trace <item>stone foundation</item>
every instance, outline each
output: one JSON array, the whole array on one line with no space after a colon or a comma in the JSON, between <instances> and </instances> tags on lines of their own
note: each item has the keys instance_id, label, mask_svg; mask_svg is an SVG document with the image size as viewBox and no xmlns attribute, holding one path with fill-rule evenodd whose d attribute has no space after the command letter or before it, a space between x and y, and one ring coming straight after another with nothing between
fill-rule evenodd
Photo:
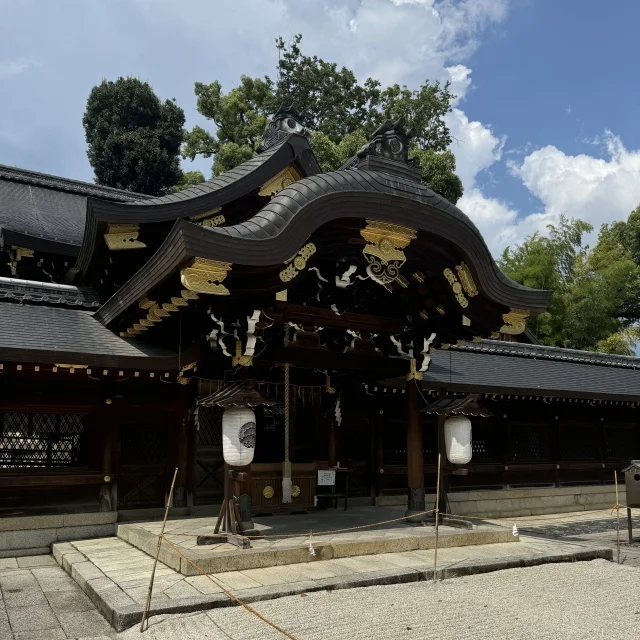
<instances>
[{"instance_id":1,"label":"stone foundation","mask_svg":"<svg viewBox=\"0 0 640 640\"><path fill-rule=\"evenodd\" d=\"M51 553L51 545L56 542L108 536L114 536L117 512L96 512L94 513L81 513L37 516L7 517L0 518L0 557L11 557Z\"/></svg>"},{"instance_id":2,"label":"stone foundation","mask_svg":"<svg viewBox=\"0 0 640 640\"><path fill-rule=\"evenodd\" d=\"M594 486L546 488L510 489L487 491L450 492L448 496L452 514L491 518L512 517L581 511L588 511L613 508L615 504L615 488L612 484L603 486ZM376 498L376 506L405 505L406 496L385 496ZM619 488L619 504L625 504L625 488L623 483ZM435 503L435 495L427 495L425 501L428 509Z\"/></svg>"}]
</instances>

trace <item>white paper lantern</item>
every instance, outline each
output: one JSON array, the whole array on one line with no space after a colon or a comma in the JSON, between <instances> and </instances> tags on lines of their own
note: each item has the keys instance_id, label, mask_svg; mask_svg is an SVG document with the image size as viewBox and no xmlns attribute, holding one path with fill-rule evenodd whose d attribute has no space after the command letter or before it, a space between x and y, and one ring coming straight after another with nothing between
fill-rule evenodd
<instances>
[{"instance_id":1,"label":"white paper lantern","mask_svg":"<svg viewBox=\"0 0 640 640\"><path fill-rule=\"evenodd\" d=\"M223 414L222 423L223 456L226 463L231 466L242 467L251 463L254 456L256 437L256 420L254 412L249 406L242 405L226 408Z\"/></svg>"},{"instance_id":2,"label":"white paper lantern","mask_svg":"<svg viewBox=\"0 0 640 640\"><path fill-rule=\"evenodd\" d=\"M465 416L453 416L446 419L444 426L444 432L447 459L452 463L457 464L466 464L472 459L472 427L470 419Z\"/></svg>"}]
</instances>

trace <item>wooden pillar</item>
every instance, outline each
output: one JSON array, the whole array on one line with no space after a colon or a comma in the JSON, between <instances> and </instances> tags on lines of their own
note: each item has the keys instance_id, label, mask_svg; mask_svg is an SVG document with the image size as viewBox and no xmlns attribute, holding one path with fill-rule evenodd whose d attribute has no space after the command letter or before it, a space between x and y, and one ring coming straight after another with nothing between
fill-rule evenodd
<instances>
[{"instance_id":1,"label":"wooden pillar","mask_svg":"<svg viewBox=\"0 0 640 640\"><path fill-rule=\"evenodd\" d=\"M384 414L382 409L379 409L376 416L375 423L375 465L374 470L376 481L376 497L383 496L384 459Z\"/></svg>"},{"instance_id":2,"label":"wooden pillar","mask_svg":"<svg viewBox=\"0 0 640 640\"><path fill-rule=\"evenodd\" d=\"M178 469L178 473L174 490L172 507L181 508L187 507L188 501L187 495L188 473L190 457L189 452L189 445L190 441L189 432L189 424L191 421L191 415L177 410L174 414L175 418L172 422L174 423L177 437L177 446L176 465Z\"/></svg>"},{"instance_id":3,"label":"wooden pillar","mask_svg":"<svg viewBox=\"0 0 640 640\"><path fill-rule=\"evenodd\" d=\"M104 482L100 487L99 498L99 510L103 512L113 511L117 511L117 493L116 470L116 463L115 456L117 445L116 439L119 434L111 414L110 410L106 410L98 422L98 427L103 431L102 446L101 472L103 476Z\"/></svg>"},{"instance_id":4,"label":"wooden pillar","mask_svg":"<svg viewBox=\"0 0 640 640\"><path fill-rule=\"evenodd\" d=\"M448 416L444 415L437 415L438 444L438 451L441 457L440 495L438 499L437 497L439 513L448 513L448 501L449 479L450 464L447 457L444 430L444 426Z\"/></svg>"},{"instance_id":5,"label":"wooden pillar","mask_svg":"<svg viewBox=\"0 0 640 640\"><path fill-rule=\"evenodd\" d=\"M330 419L329 426L329 435L328 458L330 467L335 467L337 463L337 453L336 432L336 428L335 419Z\"/></svg>"},{"instance_id":6,"label":"wooden pillar","mask_svg":"<svg viewBox=\"0 0 640 640\"><path fill-rule=\"evenodd\" d=\"M406 387L407 407L407 464L408 486L408 506L406 515L417 514L425 511L424 469L423 450L422 424L420 411L421 405L420 391L416 380L409 380ZM416 517L416 521L424 520L424 515Z\"/></svg>"},{"instance_id":7,"label":"wooden pillar","mask_svg":"<svg viewBox=\"0 0 640 640\"><path fill-rule=\"evenodd\" d=\"M196 504L196 487L197 465L197 459L198 437L195 416L189 423L188 436L188 458L187 481L187 506L191 508Z\"/></svg>"},{"instance_id":8,"label":"wooden pillar","mask_svg":"<svg viewBox=\"0 0 640 640\"><path fill-rule=\"evenodd\" d=\"M251 464L241 467L235 469L247 475L243 481L236 480L234 484L234 494L238 499L238 504L241 520L245 529L253 529L252 514L252 483Z\"/></svg>"}]
</instances>

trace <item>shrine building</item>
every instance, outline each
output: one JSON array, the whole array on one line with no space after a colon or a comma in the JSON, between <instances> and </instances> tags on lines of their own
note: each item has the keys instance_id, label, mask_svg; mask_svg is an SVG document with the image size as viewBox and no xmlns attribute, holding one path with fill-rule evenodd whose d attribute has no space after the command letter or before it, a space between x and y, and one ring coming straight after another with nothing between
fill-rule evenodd
<instances>
[{"instance_id":1,"label":"shrine building","mask_svg":"<svg viewBox=\"0 0 640 640\"><path fill-rule=\"evenodd\" d=\"M172 504L178 514L204 513L221 501L224 475L222 413L238 394L255 393L270 401L255 408L254 454L241 488L245 515L319 508L318 470L334 469L348 473L349 499L364 504L404 504L410 514L428 510L435 489L438 452L442 455L442 484L450 510L469 509L475 495L496 503L474 513L510 515L608 505L613 473L640 456L640 359L541 346L526 328L526 320L547 309L551 293L522 287L499 270L477 228L461 210L420 183L420 168L408 156L409 133L400 122L382 125L363 149L338 171L321 172L303 121L294 109L283 109L274 117L254 158L217 177L172 195L152 197L4 166L0 173L0 516L12 518L88 514L102 524L163 508L175 466L179 470ZM468 461L452 455L445 426L456 415L471 423ZM290 479L291 497L283 496L283 476Z\"/></svg>"}]
</instances>

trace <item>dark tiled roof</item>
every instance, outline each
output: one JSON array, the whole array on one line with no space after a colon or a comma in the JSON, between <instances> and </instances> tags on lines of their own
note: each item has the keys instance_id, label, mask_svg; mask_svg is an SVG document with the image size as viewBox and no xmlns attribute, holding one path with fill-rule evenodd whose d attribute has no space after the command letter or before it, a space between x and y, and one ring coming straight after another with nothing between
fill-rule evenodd
<instances>
[{"instance_id":1,"label":"dark tiled roof","mask_svg":"<svg viewBox=\"0 0 640 640\"><path fill-rule=\"evenodd\" d=\"M45 187L50 189L109 200L125 202L149 199L148 195L113 188L38 172L8 166L0 164L0 179L7 180Z\"/></svg>"},{"instance_id":2,"label":"dark tiled roof","mask_svg":"<svg viewBox=\"0 0 640 640\"><path fill-rule=\"evenodd\" d=\"M102 300L97 293L90 289L53 283L46 283L12 278L0 277L0 298L20 302L41 302L65 306L72 306L90 308L97 308L101 305Z\"/></svg>"},{"instance_id":3,"label":"dark tiled roof","mask_svg":"<svg viewBox=\"0 0 640 640\"><path fill-rule=\"evenodd\" d=\"M442 397L422 410L424 413L451 416L460 415L476 417L491 417L491 413L479 405L480 394L473 394L465 396Z\"/></svg>"},{"instance_id":4,"label":"dark tiled roof","mask_svg":"<svg viewBox=\"0 0 640 640\"><path fill-rule=\"evenodd\" d=\"M195 198L218 191L226 187L228 187L270 160L279 150L282 145L287 141L284 138L268 150L260 154L256 154L250 159L218 176L174 194L170 194L138 202L131 203L137 205L159 205L178 202Z\"/></svg>"},{"instance_id":5,"label":"dark tiled roof","mask_svg":"<svg viewBox=\"0 0 640 640\"><path fill-rule=\"evenodd\" d=\"M121 338L104 327L88 311L45 306L0 302L0 361L85 364L92 365L150 368L164 368L177 359L176 354L138 342Z\"/></svg>"},{"instance_id":6,"label":"dark tiled roof","mask_svg":"<svg viewBox=\"0 0 640 640\"><path fill-rule=\"evenodd\" d=\"M216 406L225 407L242 405L255 406L272 406L279 403L275 400L271 399L261 394L257 387L249 389L247 387L247 381L237 381L229 384L208 396L198 400L198 404L209 407Z\"/></svg>"},{"instance_id":7,"label":"dark tiled roof","mask_svg":"<svg viewBox=\"0 0 640 640\"><path fill-rule=\"evenodd\" d=\"M82 243L85 223L87 197L91 196L114 201L127 202L147 198L148 196L123 191L97 185L0 165L0 232L15 232L21 235L21 243L25 246L32 248L29 238L38 239L37 249L43 249L42 240L76 248ZM48 250L72 255L73 251L61 251L62 247L50 244Z\"/></svg>"},{"instance_id":8,"label":"dark tiled roof","mask_svg":"<svg viewBox=\"0 0 640 640\"><path fill-rule=\"evenodd\" d=\"M463 344L450 346L455 350L488 353L498 353L511 356L593 364L627 368L640 369L640 358L633 356L625 356L546 346L538 344L529 344L491 340L482 340L478 342L467 342Z\"/></svg>"},{"instance_id":9,"label":"dark tiled roof","mask_svg":"<svg viewBox=\"0 0 640 640\"><path fill-rule=\"evenodd\" d=\"M434 350L428 371L424 375L424 385L463 391L482 391L489 394L557 395L580 398L640 400L640 358L616 356L548 347L491 341L453 346L446 350Z\"/></svg>"}]
</instances>

